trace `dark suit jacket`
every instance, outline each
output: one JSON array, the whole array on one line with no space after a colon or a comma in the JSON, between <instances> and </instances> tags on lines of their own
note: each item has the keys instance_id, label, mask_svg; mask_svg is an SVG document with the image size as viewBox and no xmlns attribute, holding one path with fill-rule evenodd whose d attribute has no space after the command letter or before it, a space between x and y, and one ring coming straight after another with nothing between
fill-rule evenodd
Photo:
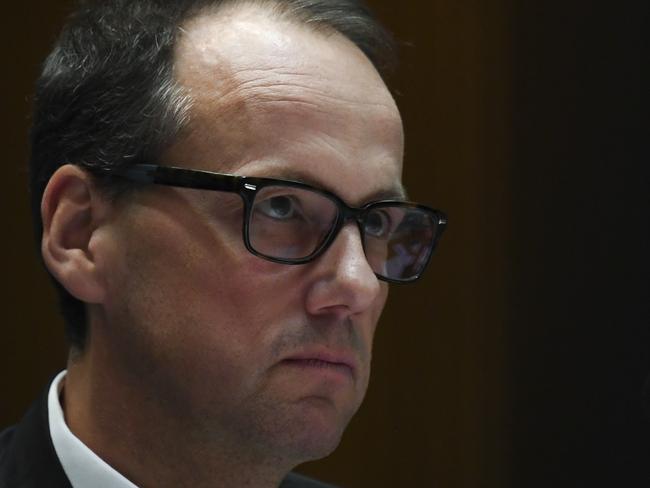
<instances>
[{"instance_id":1,"label":"dark suit jacket","mask_svg":"<svg viewBox=\"0 0 650 488\"><path fill-rule=\"evenodd\" d=\"M47 404L48 388L34 405L33 405L19 424L0 433L0 488L71 488L70 482L66 476L56 454L50 437ZM330 485L319 482L291 472L282 483L280 488L335 488Z\"/></svg>"}]
</instances>

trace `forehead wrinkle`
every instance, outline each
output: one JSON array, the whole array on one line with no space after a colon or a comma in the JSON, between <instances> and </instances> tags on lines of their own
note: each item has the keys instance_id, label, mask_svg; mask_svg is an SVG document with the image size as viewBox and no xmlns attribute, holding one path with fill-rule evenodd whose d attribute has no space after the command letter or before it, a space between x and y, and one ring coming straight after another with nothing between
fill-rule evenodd
<instances>
[{"instance_id":1,"label":"forehead wrinkle","mask_svg":"<svg viewBox=\"0 0 650 488\"><path fill-rule=\"evenodd\" d=\"M246 106L251 122L256 119L255 114L283 114L286 123L295 123L304 117L312 120L316 117L320 117L320 134L319 141L338 151L337 138L330 138L327 127L338 124L339 117L344 113L363 114L367 115L370 111L374 112L375 128L381 128L385 135L383 140L399 139L403 141L403 130L400 115L396 108L386 103L379 103L368 100L357 100L328 94L320 89L293 82L284 83L279 80L265 80L255 79L239 84L230 95ZM357 127L350 126L349 138L354 140L356 131L362 131L369 128L364 124L359 122Z\"/></svg>"},{"instance_id":2,"label":"forehead wrinkle","mask_svg":"<svg viewBox=\"0 0 650 488\"><path fill-rule=\"evenodd\" d=\"M327 77L318 78L312 73L302 73L298 71L278 67L258 68L244 68L231 73L236 82L234 88L253 101L260 102L292 102L312 106L316 108L320 107L320 103L359 107L373 107L382 109L394 114L398 110L394 104L376 102L367 96L362 98L349 96L350 90L341 90L333 95L327 93L333 86L323 82ZM357 95L367 94L367 91L357 90Z\"/></svg>"},{"instance_id":3,"label":"forehead wrinkle","mask_svg":"<svg viewBox=\"0 0 650 488\"><path fill-rule=\"evenodd\" d=\"M387 103L379 103L368 100L359 100L337 95L330 95L317 87L311 86L301 81L314 80L312 75L285 71L277 68L257 68L242 70L235 72L229 70L228 76L229 80L221 83L222 91L208 90L206 94L203 89L201 97L220 108L213 112L219 119L231 120L231 116L236 114L239 119L246 118L249 126L255 119L255 111L271 112L278 111L287 115L302 116L325 115L329 117L342 107L348 112L366 113L371 109L383 114L382 121L388 130L397 134L402 133L401 119L396 108ZM280 76L265 77L266 74L279 74ZM323 133L323 142L327 142L327 135ZM292 80L294 76L299 78L297 82ZM329 143L333 149L337 145ZM242 73L247 74L244 80ZM331 123L336 123L333 118Z\"/></svg>"}]
</instances>

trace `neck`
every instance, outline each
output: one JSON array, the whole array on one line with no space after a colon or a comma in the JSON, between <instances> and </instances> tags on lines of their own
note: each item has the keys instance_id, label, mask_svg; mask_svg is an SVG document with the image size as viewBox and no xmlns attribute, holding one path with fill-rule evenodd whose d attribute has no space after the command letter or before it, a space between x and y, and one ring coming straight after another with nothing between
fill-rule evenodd
<instances>
[{"instance_id":1,"label":"neck","mask_svg":"<svg viewBox=\"0 0 650 488\"><path fill-rule=\"evenodd\" d=\"M120 367L119 361L111 360L100 352L110 348L100 347L91 340L83 354L69 361L65 382L63 404L67 423L71 431L88 447L111 466L138 486L175 487L208 487L235 486L264 488L278 486L284 476L293 466L284 460L262 456L253 449L242 449L241 443L233 443L218 435L205 435L206 430L187 421L186 417L168 405L134 375Z\"/></svg>"}]
</instances>

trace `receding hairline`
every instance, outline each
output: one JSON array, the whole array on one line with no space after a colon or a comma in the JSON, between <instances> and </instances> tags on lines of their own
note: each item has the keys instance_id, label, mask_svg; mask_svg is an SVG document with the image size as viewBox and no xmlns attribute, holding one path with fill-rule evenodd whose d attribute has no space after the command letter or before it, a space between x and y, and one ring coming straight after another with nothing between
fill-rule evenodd
<instances>
[{"instance_id":1,"label":"receding hairline","mask_svg":"<svg viewBox=\"0 0 650 488\"><path fill-rule=\"evenodd\" d=\"M276 20L286 20L295 25L305 27L314 32L319 32L326 35L340 34L347 38L325 19L319 19L317 15L311 15L307 13L308 9L302 9L290 3L279 0L224 0L217 3L210 3L192 8L186 12L179 26L181 30L195 19L205 16L217 16L226 20L229 13L234 14L246 9L263 11L269 14Z\"/></svg>"},{"instance_id":2,"label":"receding hairline","mask_svg":"<svg viewBox=\"0 0 650 488\"><path fill-rule=\"evenodd\" d=\"M211 107L209 116L213 120L217 119L228 122L235 118L247 118L250 114L248 108L252 109L268 98L271 86L265 87L265 81L258 85L250 79L242 79L241 73L263 71L271 72L284 70L282 63L267 62L264 53L260 58L260 65L253 63L242 69L238 58L233 58L229 48L233 46L232 39L224 40L223 45L212 42L222 34L239 36L238 21L243 20L242 25L249 23L253 26L253 37L257 35L255 29L257 22L262 22L260 32L265 33L274 28L281 34L285 31L291 39L291 32L283 30L284 25L300 35L314 36L321 42L333 45L332 49L338 53L341 47L349 52L352 64L363 63L377 82L364 87L363 92L367 93L372 88L386 93L388 102L385 106L399 115L399 110L391 93L376 66L361 48L347 36L330 26L304 23L302 19L276 0L231 0L216 6L212 5L195 11L179 25L180 33L174 45L173 64L173 76L178 86L183 90L191 105L188 123L185 128L185 136L198 129L194 122L201 122L203 108ZM192 73L205 67L200 57L198 61L192 57L201 51L209 55L205 57L212 71L211 77L205 77L203 73L194 78ZM200 30L206 28L208 37L202 40ZM354 104L355 100L342 98L341 103ZM199 29L198 44L194 44L193 36ZM247 53L241 58L247 59L248 51L244 42L242 50ZM280 86L291 86L282 79ZM200 45L205 39L209 39L204 46ZM302 45L298 43L298 49L302 52ZM256 56L256 49L249 52ZM295 67L287 66L290 72ZM245 84L248 88L242 89Z\"/></svg>"},{"instance_id":3,"label":"receding hairline","mask_svg":"<svg viewBox=\"0 0 650 488\"><path fill-rule=\"evenodd\" d=\"M224 31L232 27L232 20L243 17L248 13L255 15L268 14L267 20L283 24L304 32L319 36L326 40L333 38L348 45L371 66L388 90L382 73L376 64L362 48L344 32L339 30L325 19L320 18L316 15L311 15L305 11L280 0L226 0L222 2L204 5L187 12L177 27L178 31L174 45L173 57L174 73L178 62L178 55L192 29L202 21L211 21L213 26L222 26Z\"/></svg>"}]
</instances>

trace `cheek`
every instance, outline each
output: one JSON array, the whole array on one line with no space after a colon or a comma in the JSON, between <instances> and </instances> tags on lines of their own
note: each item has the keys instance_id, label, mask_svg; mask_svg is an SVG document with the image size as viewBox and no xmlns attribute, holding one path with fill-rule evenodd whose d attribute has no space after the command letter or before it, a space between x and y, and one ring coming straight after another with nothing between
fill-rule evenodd
<instances>
[{"instance_id":1,"label":"cheek","mask_svg":"<svg viewBox=\"0 0 650 488\"><path fill-rule=\"evenodd\" d=\"M377 325L387 301L389 289L387 282L380 282L380 291L375 301L368 312L368 318L367 325L364 329L365 338L370 345L372 345Z\"/></svg>"},{"instance_id":2,"label":"cheek","mask_svg":"<svg viewBox=\"0 0 650 488\"><path fill-rule=\"evenodd\" d=\"M298 323L300 293L289 290L283 285L283 293L278 293L278 283L295 283L284 275L292 269L256 258L244 249L233 249L212 239L208 245L190 237L190 233L156 231L151 228L142 230L137 237L122 240L110 263L109 300L105 305L109 324L120 324L108 332L108 344L124 372L140 387L166 399L173 408L194 410L197 416L234 406L259 388L264 379L266 370L273 362L273 345L288 323Z\"/></svg>"},{"instance_id":3,"label":"cheek","mask_svg":"<svg viewBox=\"0 0 650 488\"><path fill-rule=\"evenodd\" d=\"M388 294L388 284L384 282L380 283L381 290L377 299L369 311L367 319L360 328L361 341L364 345L367 352L366 364L367 368L366 373L366 387L370 376L370 365L372 357L373 344L377 326L387 300Z\"/></svg>"},{"instance_id":4,"label":"cheek","mask_svg":"<svg viewBox=\"0 0 650 488\"><path fill-rule=\"evenodd\" d=\"M278 283L291 283L296 281L285 278L292 268L262 260L247 252L240 240L222 239L208 227L196 221L189 229L187 219L182 227L173 222L161 221L150 214L137 219L149 225L117 231L112 254L105 264L109 290L106 308L122 315L120 321L134 322L136 328L147 334L158 349L170 348L168 354L194 354L198 361L202 354L215 361L215 356L230 358L235 365L242 362L241 358L250 354L264 343L267 325L271 319L286 316L297 308L300 293L287 290L283 284L283 293L278 293Z\"/></svg>"}]
</instances>

